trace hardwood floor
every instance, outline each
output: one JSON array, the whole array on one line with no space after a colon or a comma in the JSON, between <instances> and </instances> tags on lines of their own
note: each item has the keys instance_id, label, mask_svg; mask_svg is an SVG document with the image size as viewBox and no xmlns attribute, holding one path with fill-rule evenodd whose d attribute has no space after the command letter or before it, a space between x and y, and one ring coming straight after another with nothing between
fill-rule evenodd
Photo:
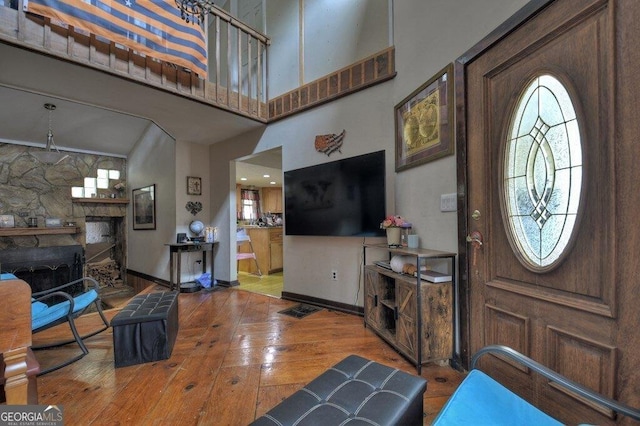
<instances>
[{"instance_id":1,"label":"hardwood floor","mask_svg":"<svg viewBox=\"0 0 640 426\"><path fill-rule=\"evenodd\" d=\"M113 346L111 329L86 340L90 353L76 363L38 378L39 404L54 404L63 406L65 425L171 425L246 425L344 357L353 353L416 374L415 368L365 326L361 317L323 309L300 320L278 312L296 303L232 288L211 292L184 293L179 296L179 333L170 359L162 361L115 369L113 362ZM429 424L463 377L460 373L446 366L429 365L422 368L422 376L429 380L424 399L425 424ZM76 344L68 347L35 352L37 358L44 367L78 350ZM70 333L66 325L34 335L34 345ZM97 314L86 314L77 321L80 332L90 329L98 321ZM155 286L144 291L167 291L164 287ZM108 318L113 317L119 309L106 310Z\"/></svg>"}]
</instances>

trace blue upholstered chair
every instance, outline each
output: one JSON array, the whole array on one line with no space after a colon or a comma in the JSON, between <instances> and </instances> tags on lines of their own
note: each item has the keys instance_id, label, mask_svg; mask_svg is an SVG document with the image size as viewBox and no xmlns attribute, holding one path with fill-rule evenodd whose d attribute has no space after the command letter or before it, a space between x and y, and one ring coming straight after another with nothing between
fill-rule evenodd
<instances>
[{"instance_id":1,"label":"blue upholstered chair","mask_svg":"<svg viewBox=\"0 0 640 426\"><path fill-rule=\"evenodd\" d=\"M444 406L432 424L438 426L473 425L510 426L514 425L525 426L559 426L564 424L543 412L480 370L476 366L480 357L488 353L499 354L529 368L536 373L541 375L563 388L584 398L637 421L640 421L640 410L628 406L606 397L573 381L520 353L508 347L499 345L490 345L481 349L472 357L470 373L466 377Z\"/></svg>"},{"instance_id":2,"label":"blue upholstered chair","mask_svg":"<svg viewBox=\"0 0 640 426\"><path fill-rule=\"evenodd\" d=\"M62 368L82 358L89 352L82 340L104 331L109 327L109 323L103 313L98 291L99 285L93 278L85 277L48 290L32 294L32 334L37 333L63 323L68 323L74 339L65 340L31 347L35 350L63 346L74 342L78 344L82 353L70 359L40 371L40 375ZM91 305L94 305L104 324L97 329L80 337L75 324L75 319L85 313ZM83 283L84 291L78 294L72 295L68 292L77 287L79 283Z\"/></svg>"}]
</instances>

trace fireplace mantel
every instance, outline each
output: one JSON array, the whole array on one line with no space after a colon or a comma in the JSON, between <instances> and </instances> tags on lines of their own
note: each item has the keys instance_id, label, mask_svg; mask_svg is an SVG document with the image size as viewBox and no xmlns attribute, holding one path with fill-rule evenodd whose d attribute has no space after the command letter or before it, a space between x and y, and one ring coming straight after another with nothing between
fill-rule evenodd
<instances>
[{"instance_id":1,"label":"fireplace mantel","mask_svg":"<svg viewBox=\"0 0 640 426\"><path fill-rule=\"evenodd\" d=\"M24 227L4 228L0 228L0 237L24 236L39 235L50 235L71 234L75 234L80 232L80 228L73 226L69 227L66 226L62 227Z\"/></svg>"},{"instance_id":2,"label":"fireplace mantel","mask_svg":"<svg viewBox=\"0 0 640 426\"><path fill-rule=\"evenodd\" d=\"M78 204L86 203L103 204L128 204L130 199L116 198L73 198L71 202Z\"/></svg>"}]
</instances>

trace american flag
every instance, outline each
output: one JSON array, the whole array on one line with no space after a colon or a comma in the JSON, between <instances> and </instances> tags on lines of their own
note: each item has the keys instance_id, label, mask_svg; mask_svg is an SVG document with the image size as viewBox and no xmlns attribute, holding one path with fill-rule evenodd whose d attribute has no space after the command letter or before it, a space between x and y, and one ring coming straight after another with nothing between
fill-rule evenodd
<instances>
[{"instance_id":1,"label":"american flag","mask_svg":"<svg viewBox=\"0 0 640 426\"><path fill-rule=\"evenodd\" d=\"M24 11L44 16L87 31L128 47L149 56L187 68L198 74L203 78L207 78L207 55L205 34L200 26L186 23L181 17L174 0L161 0L145 1L123 0L24 0Z\"/></svg>"}]
</instances>

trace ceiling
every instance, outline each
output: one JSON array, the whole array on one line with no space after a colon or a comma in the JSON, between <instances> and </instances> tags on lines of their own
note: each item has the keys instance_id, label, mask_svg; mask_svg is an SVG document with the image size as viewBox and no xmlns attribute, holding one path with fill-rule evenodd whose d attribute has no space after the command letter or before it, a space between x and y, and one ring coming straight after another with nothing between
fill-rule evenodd
<instances>
[{"instance_id":1,"label":"ceiling","mask_svg":"<svg viewBox=\"0 0 640 426\"><path fill-rule=\"evenodd\" d=\"M78 152L103 153L109 155L125 157L144 133L148 126L153 124L149 120L92 106L3 86L0 86L0 98L11 102L0 102L0 139L5 142L44 147L49 123L49 111L44 108L44 103L53 103L57 108L51 112L51 125L56 146L62 150L67 149Z\"/></svg>"},{"instance_id":2,"label":"ceiling","mask_svg":"<svg viewBox=\"0 0 640 426\"><path fill-rule=\"evenodd\" d=\"M236 162L236 182L244 186L253 186L257 187L274 186L283 186L282 161L282 149L279 147L250 157L244 158ZM269 178L264 176L269 174Z\"/></svg>"}]
</instances>

